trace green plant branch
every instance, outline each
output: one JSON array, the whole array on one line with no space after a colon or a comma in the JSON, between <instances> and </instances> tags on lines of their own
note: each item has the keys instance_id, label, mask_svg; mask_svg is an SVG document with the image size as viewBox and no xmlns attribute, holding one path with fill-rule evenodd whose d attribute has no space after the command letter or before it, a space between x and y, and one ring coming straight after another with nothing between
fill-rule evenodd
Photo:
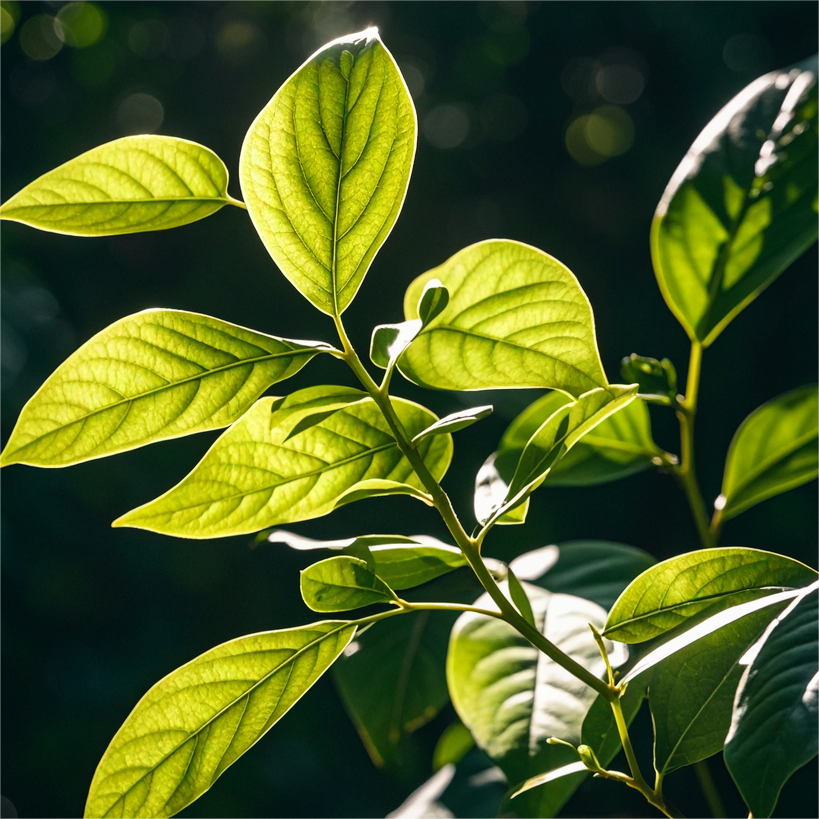
<instances>
[{"instance_id":1,"label":"green plant branch","mask_svg":"<svg viewBox=\"0 0 819 819\"><path fill-rule=\"evenodd\" d=\"M246 211L248 210L246 204L242 201L236 199L227 194L226 200L227 204L235 206Z\"/></svg>"},{"instance_id":2,"label":"green plant branch","mask_svg":"<svg viewBox=\"0 0 819 819\"><path fill-rule=\"evenodd\" d=\"M481 559L478 544L464 530L446 493L431 473L420 454L413 445L395 412L389 396L381 391L365 368L347 336L340 316L335 316L335 324L344 349L344 359L381 410L402 452L410 463L432 499L435 507L441 516L456 544L460 548L483 587L498 607L504 620L525 637L529 642L559 665L609 700L617 696L615 690L559 649L521 615L503 593Z\"/></svg>"},{"instance_id":3,"label":"green plant branch","mask_svg":"<svg viewBox=\"0 0 819 819\"><path fill-rule=\"evenodd\" d=\"M724 805L718 790L709 770L706 760L700 760L693 765L693 767L701 789L705 797L712 815L716 819L723 819L727 816Z\"/></svg>"}]
</instances>

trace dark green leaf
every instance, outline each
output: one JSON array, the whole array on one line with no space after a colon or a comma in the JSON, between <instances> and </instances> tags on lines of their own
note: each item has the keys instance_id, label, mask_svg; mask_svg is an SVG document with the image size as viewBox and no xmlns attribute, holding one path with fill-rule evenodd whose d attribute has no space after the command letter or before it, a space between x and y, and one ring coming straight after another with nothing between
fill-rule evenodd
<instances>
[{"instance_id":1,"label":"dark green leaf","mask_svg":"<svg viewBox=\"0 0 819 819\"><path fill-rule=\"evenodd\" d=\"M302 597L307 606L316 612L331 612L346 611L377 603L390 603L396 600L396 596L386 583L370 570L366 562L357 558L348 556L337 556L321 561L306 568L300 574L300 584Z\"/></svg>"},{"instance_id":2,"label":"dark green leaf","mask_svg":"<svg viewBox=\"0 0 819 819\"><path fill-rule=\"evenodd\" d=\"M759 642L743 661L746 666L736 694L731 730L725 746L724 760L753 815L761 818L771 816L782 787L793 772L817 755L817 687L819 683L819 646L817 640L818 595L815 583L771 624Z\"/></svg>"},{"instance_id":3,"label":"dark green leaf","mask_svg":"<svg viewBox=\"0 0 819 819\"><path fill-rule=\"evenodd\" d=\"M535 625L534 615L527 595L510 565L507 570L507 578L511 600L519 612L531 625Z\"/></svg>"},{"instance_id":4,"label":"dark green leaf","mask_svg":"<svg viewBox=\"0 0 819 819\"><path fill-rule=\"evenodd\" d=\"M352 392L348 388L322 386L299 391L281 402L271 398L262 399L218 439L195 469L179 484L159 498L117 519L114 526L132 526L190 538L205 538L250 533L274 525L328 515L340 502L350 502L358 489L361 497L396 492L423 495L419 479L400 451L381 412L371 398L347 405L300 434L290 437L291 429L306 416L335 403L343 403ZM440 434L423 442L418 449L436 479L443 477L451 458L452 437ZM397 415L409 435L416 434L437 419L426 409L401 399L392 399Z\"/></svg>"},{"instance_id":5,"label":"dark green leaf","mask_svg":"<svg viewBox=\"0 0 819 819\"><path fill-rule=\"evenodd\" d=\"M38 178L2 205L0 218L20 222L46 231L81 236L100 236L148 231L177 227L206 217L233 201L227 193L228 173L223 161L207 148L190 141L167 136L142 135L121 138L92 149Z\"/></svg>"},{"instance_id":6,"label":"dark green leaf","mask_svg":"<svg viewBox=\"0 0 819 819\"><path fill-rule=\"evenodd\" d=\"M518 578L555 593L570 594L590 600L607 610L632 580L655 563L654 558L647 553L634 547L618 543L601 541L572 541L559 544L546 546L523 554L513 560L509 565Z\"/></svg>"},{"instance_id":7,"label":"dark green leaf","mask_svg":"<svg viewBox=\"0 0 819 819\"><path fill-rule=\"evenodd\" d=\"M374 762L379 766L400 764L405 750L402 739L431 720L449 700L445 671L446 654L449 636L455 617L454 613L421 611L417 613L393 617L375 624L357 636L334 667L334 676L346 708Z\"/></svg>"},{"instance_id":8,"label":"dark green leaf","mask_svg":"<svg viewBox=\"0 0 819 819\"><path fill-rule=\"evenodd\" d=\"M208 790L217 778L281 718L299 700L347 646L355 632L356 624L343 621L326 621L299 628L255 634L233 640L211 650L171 673L148 691L114 737L95 772L85 810L85 817L171 817Z\"/></svg>"},{"instance_id":9,"label":"dark green leaf","mask_svg":"<svg viewBox=\"0 0 819 819\"><path fill-rule=\"evenodd\" d=\"M427 437L443 433L451 433L461 430L490 415L493 410L492 404L459 411L444 417L414 437L411 443L416 444Z\"/></svg>"},{"instance_id":10,"label":"dark green leaf","mask_svg":"<svg viewBox=\"0 0 819 819\"><path fill-rule=\"evenodd\" d=\"M735 516L761 501L816 478L819 467L819 456L817 452L817 436L819 432L819 404L816 384L797 389L780 396L757 409L742 423L732 441L727 457L721 497L715 503L723 520Z\"/></svg>"},{"instance_id":11,"label":"dark green leaf","mask_svg":"<svg viewBox=\"0 0 819 819\"><path fill-rule=\"evenodd\" d=\"M413 343L399 360L399 368L411 381L431 388L461 390L528 387L555 388L574 396L609 385L598 356L591 307L573 274L559 262L536 248L508 240L490 240L465 248L442 265L418 277L407 290L404 306L406 319L419 318L418 303L426 285L436 278L450 291L448 306L420 332Z\"/></svg>"},{"instance_id":12,"label":"dark green leaf","mask_svg":"<svg viewBox=\"0 0 819 819\"><path fill-rule=\"evenodd\" d=\"M652 255L658 282L668 305L693 340L708 346L732 319L817 239L817 61L815 56L791 68L771 72L751 83L723 108L698 136L672 177L657 208L652 228Z\"/></svg>"},{"instance_id":13,"label":"dark green leaf","mask_svg":"<svg viewBox=\"0 0 819 819\"><path fill-rule=\"evenodd\" d=\"M419 317L425 326L439 315L446 307L449 301L449 293L446 287L437 279L430 279L426 284L423 290L417 306L417 312Z\"/></svg>"},{"instance_id":14,"label":"dark green leaf","mask_svg":"<svg viewBox=\"0 0 819 819\"><path fill-rule=\"evenodd\" d=\"M648 357L633 354L622 359L621 366L621 374L628 383L636 382L639 386L639 393L652 396L666 398L669 402L675 400L677 395L677 380L676 371L671 361L665 358L661 361Z\"/></svg>"},{"instance_id":15,"label":"dark green leaf","mask_svg":"<svg viewBox=\"0 0 819 819\"><path fill-rule=\"evenodd\" d=\"M415 150L416 119L412 101L395 63L374 28L336 40L314 54L287 81L258 116L246 135L240 159L240 178L249 213L270 255L293 285L322 312L339 316L353 299L375 255L392 228L405 198Z\"/></svg>"},{"instance_id":16,"label":"dark green leaf","mask_svg":"<svg viewBox=\"0 0 819 819\"><path fill-rule=\"evenodd\" d=\"M604 634L612 639L628 643L642 642L665 633L687 622L693 617L709 616L728 607L769 595L784 588L800 588L812 582L817 574L814 570L795 560L769 552L742 548L717 548L688 553L662 562L644 572L622 593L609 614Z\"/></svg>"},{"instance_id":17,"label":"dark green leaf","mask_svg":"<svg viewBox=\"0 0 819 819\"><path fill-rule=\"evenodd\" d=\"M171 310L148 310L120 320L92 338L60 366L27 403L0 458L0 464L24 463L41 466L64 466L135 448L149 443L229 425L241 417L266 388L297 373L316 353L333 348L318 343L290 341L262 334L203 315Z\"/></svg>"}]
</instances>

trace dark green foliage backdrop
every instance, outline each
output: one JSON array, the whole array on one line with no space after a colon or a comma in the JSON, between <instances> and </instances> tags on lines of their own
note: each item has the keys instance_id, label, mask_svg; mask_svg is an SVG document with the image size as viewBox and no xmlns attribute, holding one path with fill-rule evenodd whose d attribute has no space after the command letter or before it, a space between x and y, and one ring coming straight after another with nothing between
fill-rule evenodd
<instances>
[{"instance_id":1,"label":"dark green foliage backdrop","mask_svg":"<svg viewBox=\"0 0 819 819\"><path fill-rule=\"evenodd\" d=\"M36 14L56 15L64 3L8 4L18 26L2 46L2 200L48 169L106 140L147 130L193 139L215 150L231 169L233 195L241 141L252 119L284 80L322 43L375 24L411 84L421 127L415 170L402 215L347 315L353 341L365 349L373 324L401 320L403 291L413 278L479 238L505 237L528 242L556 256L575 272L593 304L604 367L616 381L621 357L630 353L671 358L684 377L688 340L661 300L650 266L647 229L668 178L699 131L724 103L756 76L816 52L817 4L779 1L749 3L347 3L100 3L108 28L98 43L37 60ZM115 730L148 687L166 673L219 642L251 632L300 624L312 618L299 599L298 572L309 558L278 545L250 549L247 538L193 543L108 527L113 518L169 488L195 464L214 435L201 435L58 471L13 467L2 475L2 789L21 816L80 816L93 770ZM2 428L5 441L24 402L57 365L81 343L117 318L154 305L193 310L282 336L333 339L331 321L318 315L276 271L243 212L228 208L203 222L173 231L90 240L52 235L4 222L2 236ZM328 678L185 815L222 816L384 816L429 774L422 765L403 780L373 768ZM816 249L811 250L734 322L705 355L697 452L705 498L717 496L727 444L743 417L766 400L816 378ZM528 525L493 532L487 554L505 559L547 543L583 537L616 540L644 548L660 559L697 547L696 534L681 494L668 477L645 473L619 483L591 489L541 489L534 498ZM440 414L483 403L495 403L496 415L456 435L456 460L444 483L464 518L470 517L473 476L513 416L538 393L449 396L427 393L397 381L396 393L427 403ZM777 551L816 565L816 489L813 483L759 505L726 526L723 543ZM596 165L581 165L566 149L569 124L607 103L593 82L607 66L628 66L631 86L620 76L619 146L633 125L633 144L623 153ZM369 532L444 534L436 517L407 498L370 501L293 528L310 537L339 537ZM648 806L610 783L589 782L566 808L569 815L650 815ZM778 816L815 816L815 772L799 773L777 809ZM282 388L288 393L314 382L353 383L341 365L320 359ZM669 795L694 815L704 813L689 768L669 780ZM653 410L656 440L673 452L677 447L674 418ZM716 760L714 769L732 816L742 813L740 799ZM451 717L449 710L421 732L428 748Z\"/></svg>"}]
</instances>

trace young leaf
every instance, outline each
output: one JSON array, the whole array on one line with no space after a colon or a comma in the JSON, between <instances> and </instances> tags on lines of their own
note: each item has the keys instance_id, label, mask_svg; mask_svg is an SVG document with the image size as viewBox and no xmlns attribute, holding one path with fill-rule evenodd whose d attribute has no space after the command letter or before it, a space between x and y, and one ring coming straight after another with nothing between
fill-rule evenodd
<instances>
[{"instance_id":1,"label":"young leaf","mask_svg":"<svg viewBox=\"0 0 819 819\"><path fill-rule=\"evenodd\" d=\"M158 135L124 137L94 148L35 180L0 207L0 218L23 223L46 231L79 236L100 236L148 231L177 227L206 217L233 201L227 193L228 173L224 163L208 148L186 140Z\"/></svg>"},{"instance_id":2,"label":"young leaf","mask_svg":"<svg viewBox=\"0 0 819 819\"><path fill-rule=\"evenodd\" d=\"M420 493L420 482L408 461L402 455L377 405L370 399L351 403L308 429L291 437L291 428L309 414L353 391L340 387L316 387L296 392L283 402L270 398L262 399L219 438L192 472L164 495L116 520L114 526L131 526L183 537L206 538L249 533L275 525L322 516L333 510L345 494L370 480L389 481L394 490ZM419 450L433 475L439 480L448 468L452 450L451 436L442 435L421 443ZM393 399L398 418L411 436L436 419L428 410L403 399ZM379 490L367 488L365 494L373 495Z\"/></svg>"},{"instance_id":3,"label":"young leaf","mask_svg":"<svg viewBox=\"0 0 819 819\"><path fill-rule=\"evenodd\" d=\"M475 746L474 739L469 731L460 720L456 719L456 721L450 724L444 731L436 744L433 754L433 771L436 771L448 764L456 764Z\"/></svg>"},{"instance_id":4,"label":"young leaf","mask_svg":"<svg viewBox=\"0 0 819 819\"><path fill-rule=\"evenodd\" d=\"M333 612L346 611L377 603L390 603L398 599L387 584L369 569L366 562L357 558L348 556L338 556L321 561L306 568L300 574L300 585L302 597L307 606L316 612Z\"/></svg>"},{"instance_id":5,"label":"young leaf","mask_svg":"<svg viewBox=\"0 0 819 819\"><path fill-rule=\"evenodd\" d=\"M539 773L576 761L576 755L571 749L545 742L551 735L573 743L580 742L582 722L597 694L540 652L507 623L484 615L466 613L460 617L453 628L447 664L447 676L452 699L459 716L472 733L477 743L504 772L511 783L521 782ZM604 673L604 665L588 623L601 624L606 614L597 604L568 595L553 594L527 584L524 588L531 605L537 627L555 644L595 674ZM530 799L551 799L552 809L557 810L579 784L579 778L571 778L546 794L535 794ZM519 815L540 815L535 802L515 805ZM485 594L475 605L490 608L493 604Z\"/></svg>"},{"instance_id":6,"label":"young leaf","mask_svg":"<svg viewBox=\"0 0 819 819\"><path fill-rule=\"evenodd\" d=\"M251 125L243 145L240 160L240 180L250 216L269 254L292 284L322 312L339 316L352 301L375 255L393 227L406 193L416 145L416 118L412 101L394 60L379 38L375 28L335 40L314 54L285 83Z\"/></svg>"},{"instance_id":7,"label":"young leaf","mask_svg":"<svg viewBox=\"0 0 819 819\"><path fill-rule=\"evenodd\" d=\"M347 646L355 632L356 624L343 621L327 621L292 629L262 633L239 638L212 649L167 676L147 691L115 736L98 765L89 792L84 816L171 817L208 790L219 776L280 719L299 700Z\"/></svg>"},{"instance_id":8,"label":"young leaf","mask_svg":"<svg viewBox=\"0 0 819 819\"><path fill-rule=\"evenodd\" d=\"M665 358L661 361L648 357L633 354L621 360L621 376L630 383L637 382L640 394L665 399L667 404L676 399L677 393L677 379L676 370L670 360Z\"/></svg>"},{"instance_id":9,"label":"young leaf","mask_svg":"<svg viewBox=\"0 0 819 819\"><path fill-rule=\"evenodd\" d=\"M668 305L692 339L708 347L728 323L817 239L817 60L815 56L791 68L770 72L749 85L724 107L699 135L672 177L657 208L651 231L652 258L659 285Z\"/></svg>"},{"instance_id":10,"label":"young leaf","mask_svg":"<svg viewBox=\"0 0 819 819\"><path fill-rule=\"evenodd\" d=\"M148 310L118 321L92 338L60 366L27 403L0 458L0 465L23 463L40 466L64 466L128 450L157 441L229 425L241 417L266 388L297 373L317 353L331 349L328 345L271 337L203 315L171 310Z\"/></svg>"},{"instance_id":11,"label":"young leaf","mask_svg":"<svg viewBox=\"0 0 819 819\"><path fill-rule=\"evenodd\" d=\"M742 671L740 660L749 648L754 644L770 622L789 602L783 599L777 606L768 606L710 633L670 655L655 667L650 679L649 702L655 728L655 769L663 774L706 758L721 751L730 726L733 700Z\"/></svg>"},{"instance_id":12,"label":"young leaf","mask_svg":"<svg viewBox=\"0 0 819 819\"><path fill-rule=\"evenodd\" d=\"M430 280L439 279L450 293L447 307L423 329L399 360L399 370L413 382L431 388L461 390L531 387L555 388L574 396L608 384L597 350L591 306L573 274L554 258L533 247L509 240L490 240L467 247L440 266L417 278L406 292L404 306L406 319L419 318L418 300Z\"/></svg>"},{"instance_id":13,"label":"young leaf","mask_svg":"<svg viewBox=\"0 0 819 819\"><path fill-rule=\"evenodd\" d=\"M549 545L523 554L512 560L509 566L518 578L555 593L571 594L595 602L607 611L632 580L655 563L654 558L642 550L619 543L599 541L574 541L553 545Z\"/></svg>"},{"instance_id":14,"label":"young leaf","mask_svg":"<svg viewBox=\"0 0 819 819\"><path fill-rule=\"evenodd\" d=\"M817 452L817 436L819 432L819 404L816 384L794 390L776 398L754 411L740 426L731 443L727 457L721 497L715 503L723 520L736 516L757 503L814 479L819 471L819 456Z\"/></svg>"},{"instance_id":15,"label":"young leaf","mask_svg":"<svg viewBox=\"0 0 819 819\"><path fill-rule=\"evenodd\" d=\"M511 600L519 612L531 625L535 625L534 616L530 601L520 582L510 567L507 568L507 578Z\"/></svg>"},{"instance_id":16,"label":"young leaf","mask_svg":"<svg viewBox=\"0 0 819 819\"><path fill-rule=\"evenodd\" d=\"M746 548L716 548L687 553L662 562L644 572L623 592L609 613L604 633L612 639L628 643L638 643L661 635L687 622L693 617L701 618L738 604L766 596L785 588L800 588L812 582L818 573L796 560L778 554Z\"/></svg>"},{"instance_id":17,"label":"young leaf","mask_svg":"<svg viewBox=\"0 0 819 819\"><path fill-rule=\"evenodd\" d=\"M416 444L430 436L446 433L452 433L461 430L490 415L493 410L493 405L486 405L460 411L449 415L441 419L414 437L411 443Z\"/></svg>"},{"instance_id":18,"label":"young leaf","mask_svg":"<svg viewBox=\"0 0 819 819\"><path fill-rule=\"evenodd\" d=\"M768 628L758 643L741 662L746 665L736 693L730 732L724 750L725 763L754 817L770 817L783 785L794 772L817 754L817 685L819 681L819 650L816 627L819 597L814 583L805 593L796 599Z\"/></svg>"},{"instance_id":19,"label":"young leaf","mask_svg":"<svg viewBox=\"0 0 819 819\"><path fill-rule=\"evenodd\" d=\"M652 439L648 410L644 401L637 398L604 420L553 465L548 480L549 486L589 486L620 479L650 467L660 450ZM496 464L500 472L511 478L527 442L546 419L569 400L563 393L550 392L524 410L512 423L504 434L498 449Z\"/></svg>"},{"instance_id":20,"label":"young leaf","mask_svg":"<svg viewBox=\"0 0 819 819\"><path fill-rule=\"evenodd\" d=\"M394 324L380 325L374 328L371 340L370 357L374 364L383 369L391 369L400 355L405 351L422 327L422 320L417 319Z\"/></svg>"},{"instance_id":21,"label":"young leaf","mask_svg":"<svg viewBox=\"0 0 819 819\"><path fill-rule=\"evenodd\" d=\"M449 301L449 292L445 286L437 279L432 279L426 282L417 306L417 313L424 326L436 318L446 307Z\"/></svg>"},{"instance_id":22,"label":"young leaf","mask_svg":"<svg viewBox=\"0 0 819 819\"><path fill-rule=\"evenodd\" d=\"M445 674L445 663L449 634L456 618L453 613L422 611L411 615L394 617L376 624L359 635L334 667L333 674L345 706L374 762L379 766L391 767L402 760L403 739L431 720L449 700Z\"/></svg>"}]
</instances>

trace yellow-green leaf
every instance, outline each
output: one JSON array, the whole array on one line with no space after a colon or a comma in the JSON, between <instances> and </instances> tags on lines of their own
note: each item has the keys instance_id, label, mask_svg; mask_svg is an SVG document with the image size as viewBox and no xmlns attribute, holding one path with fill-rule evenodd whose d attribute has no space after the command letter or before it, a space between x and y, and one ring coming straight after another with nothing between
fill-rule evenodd
<instances>
[{"instance_id":1,"label":"yellow-green leaf","mask_svg":"<svg viewBox=\"0 0 819 819\"><path fill-rule=\"evenodd\" d=\"M91 785L85 811L85 817L171 817L207 791L218 777L269 730L306 692L342 652L355 634L356 624L343 621L323 621L308 626L241 637L214 648L168 675L145 694L114 737L98 765Z\"/></svg>"},{"instance_id":2,"label":"yellow-green leaf","mask_svg":"<svg viewBox=\"0 0 819 819\"><path fill-rule=\"evenodd\" d=\"M333 612L346 611L377 603L389 603L396 600L396 596L386 583L369 568L367 562L356 557L345 555L325 559L308 567L300 573L300 585L302 597L307 606L316 612Z\"/></svg>"},{"instance_id":3,"label":"yellow-green leaf","mask_svg":"<svg viewBox=\"0 0 819 819\"><path fill-rule=\"evenodd\" d=\"M406 193L416 145L416 120L413 104L396 64L373 28L335 40L308 59L287 81L258 116L247 133L240 158L240 179L250 216L270 255L293 285L321 311L339 316L353 299L375 255L393 227Z\"/></svg>"},{"instance_id":4,"label":"yellow-green leaf","mask_svg":"<svg viewBox=\"0 0 819 819\"><path fill-rule=\"evenodd\" d=\"M433 388L459 390L535 387L558 389L575 397L594 388L609 385L598 355L591 305L571 271L555 259L534 247L508 240L491 240L472 245L416 279L406 291L404 306L406 319L418 319L418 302L428 282L437 278L449 291L448 305L421 331L398 362L403 375L418 384Z\"/></svg>"},{"instance_id":5,"label":"yellow-green leaf","mask_svg":"<svg viewBox=\"0 0 819 819\"><path fill-rule=\"evenodd\" d=\"M283 339L265 335L203 315L171 310L148 310L120 320L93 337L61 365L26 404L0 458L0 465L19 463L50 467L64 466L130 449L161 440L226 426L236 421L269 386L293 375L328 345Z\"/></svg>"},{"instance_id":6,"label":"yellow-green leaf","mask_svg":"<svg viewBox=\"0 0 819 819\"><path fill-rule=\"evenodd\" d=\"M228 173L223 161L206 147L184 139L154 135L126 137L98 146L38 178L2 205L0 218L19 222L47 231L80 236L99 236L149 231L176 227L204 218L233 201L227 193Z\"/></svg>"}]
</instances>

